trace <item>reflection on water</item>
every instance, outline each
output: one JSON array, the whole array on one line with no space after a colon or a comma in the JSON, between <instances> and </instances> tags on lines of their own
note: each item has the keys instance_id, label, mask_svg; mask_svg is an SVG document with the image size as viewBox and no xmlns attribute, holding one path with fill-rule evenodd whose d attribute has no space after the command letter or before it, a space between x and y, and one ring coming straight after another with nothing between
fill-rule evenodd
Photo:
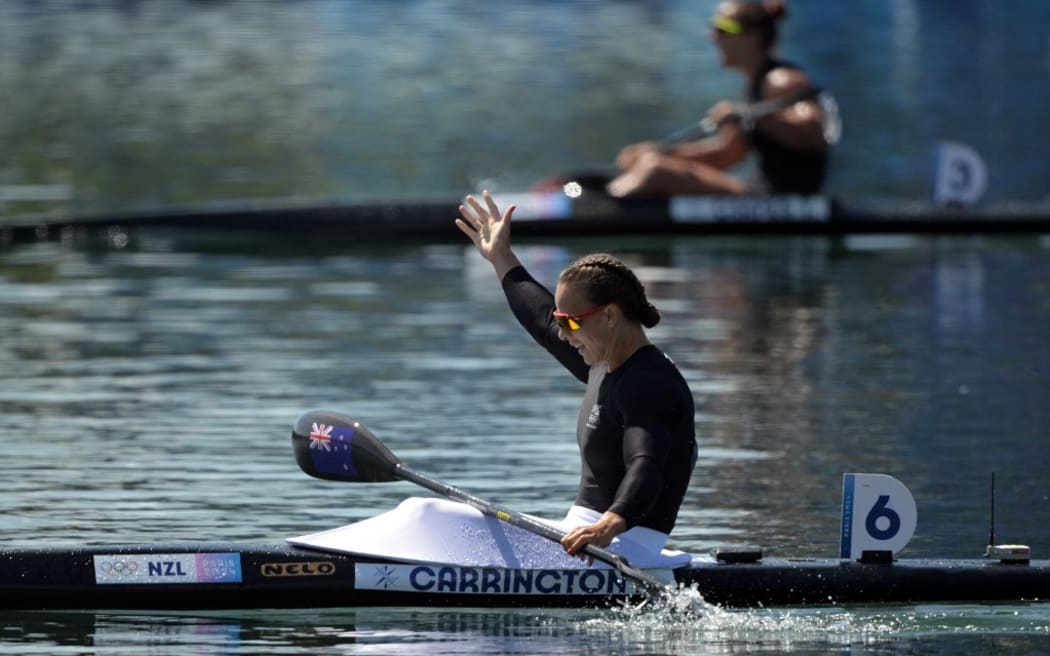
<instances>
[{"instance_id":1,"label":"reflection on water","mask_svg":"<svg viewBox=\"0 0 1050 656\"><path fill-rule=\"evenodd\" d=\"M234 539L278 538L369 515L406 495L405 485L345 487L305 480L287 457L287 427L305 409L326 407L354 415L417 468L538 513L559 517L574 493L576 464L573 430L581 391L514 324L488 267L464 247L450 245L368 250L206 253L159 239L124 249L80 252L45 243L9 252L0 263L0 403L5 431L13 437L8 485L20 492L1 521L7 540L197 539L212 533ZM700 461L675 539L698 551L730 540L757 541L792 555L835 554L838 485L844 471L886 471L907 482L920 504L920 529L913 546L930 555L972 556L982 552L989 474L999 471L1001 532L1021 542L1047 540L1048 525L1029 514L1045 512L1047 493L1030 463L1045 462L1047 352L1044 344L1046 249L1033 240L855 238L847 240L654 240L637 242L626 252L615 242L527 248L523 254L539 278L552 285L559 269L584 247L616 249L636 267L665 318L650 334L676 360L696 394ZM320 484L326 501L288 506L311 496Z\"/></svg>"},{"instance_id":2,"label":"reflection on water","mask_svg":"<svg viewBox=\"0 0 1050 656\"><path fill-rule=\"evenodd\" d=\"M307 408L332 408L360 419L413 468L520 511L559 517L574 494L579 465L572 435L582 391L515 325L489 267L460 245L301 247L289 242L234 243L156 233L120 248L72 248L44 242L0 253L0 429L7 440L0 468L6 502L0 541L13 545L81 542L276 541L370 516L422 491L406 483L353 485L316 481L298 471L289 448L290 425ZM671 542L694 553L722 544L758 543L775 556L835 556L841 476L846 471L888 472L910 486L919 507L919 529L904 555L970 557L981 554L988 535L988 478L997 472L997 534L1002 542L1028 543L1037 558L1050 552L1048 357L1044 328L1050 319L1050 241L1022 236L1012 238L682 239L593 240L523 246L520 254L540 279L551 285L564 263L585 250L612 249L636 266L664 320L650 334L678 363L696 395L700 461ZM365 651L426 645L431 654L459 650L591 653L794 648L895 649L934 640L934 653L951 653L958 632L1001 647L1016 633L1045 633L1050 622L1043 605L729 614L739 624L662 626L629 631L604 614L584 623L579 615L452 613L365 610L329 624L320 613L295 624L284 614L223 626L195 621L128 620L116 615L99 620L116 652L131 653L134 636L161 644L225 645L229 639L274 652L301 641ZM50 619L55 642L83 640L74 624ZM481 617L477 630L445 626ZM18 636L20 623L9 620L5 636Z\"/></svg>"},{"instance_id":3,"label":"reflection on water","mask_svg":"<svg viewBox=\"0 0 1050 656\"><path fill-rule=\"evenodd\" d=\"M96 654L169 654L288 653L288 649L307 650L312 654L383 653L455 656L465 653L508 654L700 654L789 653L888 654L919 651L931 654L973 653L1040 653L1050 645L1050 625L1040 604L1015 606L963 605L762 610L725 612L714 608L702 614L611 610L533 610L521 611L397 609L378 609L223 613L197 617L189 615L142 615L99 613L19 613L10 619L4 637L9 645L93 645Z\"/></svg>"}]
</instances>

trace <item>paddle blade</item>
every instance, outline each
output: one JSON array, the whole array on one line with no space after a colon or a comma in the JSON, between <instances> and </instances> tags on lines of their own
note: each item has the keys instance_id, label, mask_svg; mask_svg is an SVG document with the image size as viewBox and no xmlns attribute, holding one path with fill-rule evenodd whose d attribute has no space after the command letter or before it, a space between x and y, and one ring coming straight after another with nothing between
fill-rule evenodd
<instances>
[{"instance_id":1,"label":"paddle blade","mask_svg":"<svg viewBox=\"0 0 1050 656\"><path fill-rule=\"evenodd\" d=\"M351 482L383 482L399 480L396 470L400 460L381 443L366 427L346 415L327 411L311 411L300 417L293 428L292 441L296 460L301 469L310 475L318 478Z\"/></svg>"}]
</instances>

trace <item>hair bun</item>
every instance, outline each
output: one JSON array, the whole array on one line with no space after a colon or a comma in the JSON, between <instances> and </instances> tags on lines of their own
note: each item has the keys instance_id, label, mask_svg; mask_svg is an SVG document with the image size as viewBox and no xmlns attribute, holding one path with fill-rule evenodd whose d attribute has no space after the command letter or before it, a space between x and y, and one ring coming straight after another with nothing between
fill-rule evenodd
<instances>
[{"instance_id":1,"label":"hair bun","mask_svg":"<svg viewBox=\"0 0 1050 656\"><path fill-rule=\"evenodd\" d=\"M659 323L661 316L657 308L651 303L646 302L641 310L640 323L647 328L651 328Z\"/></svg>"}]
</instances>

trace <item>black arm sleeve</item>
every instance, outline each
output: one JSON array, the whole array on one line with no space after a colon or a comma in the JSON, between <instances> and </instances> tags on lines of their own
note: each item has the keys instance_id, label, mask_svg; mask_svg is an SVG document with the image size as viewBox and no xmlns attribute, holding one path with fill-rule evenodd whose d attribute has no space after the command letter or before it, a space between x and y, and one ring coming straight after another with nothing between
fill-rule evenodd
<instances>
[{"instance_id":1,"label":"black arm sleeve","mask_svg":"<svg viewBox=\"0 0 1050 656\"><path fill-rule=\"evenodd\" d=\"M524 268L519 266L506 273L502 281L502 287L511 309L516 318L537 343L544 348L578 379L586 383L590 369L575 348L558 337L558 326L552 315L555 306L553 295L533 278Z\"/></svg>"},{"instance_id":2,"label":"black arm sleeve","mask_svg":"<svg viewBox=\"0 0 1050 656\"><path fill-rule=\"evenodd\" d=\"M615 498L608 510L618 514L624 518L629 529L638 524L641 518L648 514L659 499L664 483L662 471L668 450L669 435L665 432L661 435L639 426L632 426L624 432L623 454L626 470L623 478L617 489Z\"/></svg>"},{"instance_id":3,"label":"black arm sleeve","mask_svg":"<svg viewBox=\"0 0 1050 656\"><path fill-rule=\"evenodd\" d=\"M616 490L615 497L608 510L623 516L629 528L636 525L642 517L648 515L661 498L666 482L664 474L672 448L672 419L676 414L671 402L675 397L665 382L659 379L642 377L629 386L631 390L620 399L623 424L622 455L625 473Z\"/></svg>"}]
</instances>

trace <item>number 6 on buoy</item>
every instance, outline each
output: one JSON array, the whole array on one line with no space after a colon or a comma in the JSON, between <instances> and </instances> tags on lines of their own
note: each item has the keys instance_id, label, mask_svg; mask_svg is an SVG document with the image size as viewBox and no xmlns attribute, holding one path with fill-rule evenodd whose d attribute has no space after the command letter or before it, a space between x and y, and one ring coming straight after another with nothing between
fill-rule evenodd
<instances>
[{"instance_id":1,"label":"number 6 on buoy","mask_svg":"<svg viewBox=\"0 0 1050 656\"><path fill-rule=\"evenodd\" d=\"M909 490L900 481L890 476L881 474L845 473L843 479L841 538L840 547L840 559L859 559L864 551L889 551L895 554L905 546L911 538L917 524L917 511L915 502Z\"/></svg>"}]
</instances>

